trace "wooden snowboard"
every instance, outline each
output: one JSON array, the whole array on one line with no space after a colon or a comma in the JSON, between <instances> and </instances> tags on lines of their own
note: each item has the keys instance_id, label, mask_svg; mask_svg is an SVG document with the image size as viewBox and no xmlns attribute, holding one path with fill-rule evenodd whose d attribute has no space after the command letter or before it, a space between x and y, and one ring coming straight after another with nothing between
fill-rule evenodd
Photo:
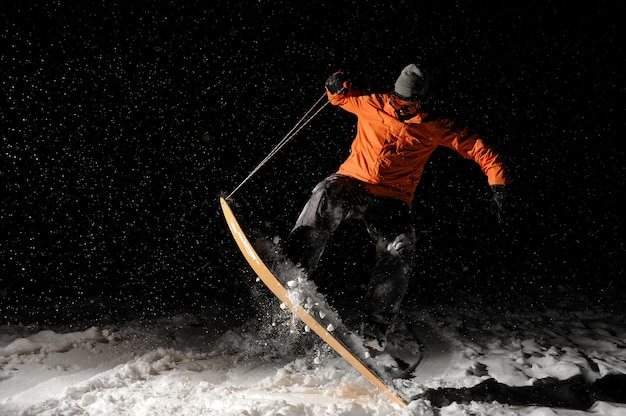
<instances>
[{"instance_id":1,"label":"wooden snowboard","mask_svg":"<svg viewBox=\"0 0 626 416\"><path fill-rule=\"evenodd\" d=\"M291 300L289 292L263 261L241 228L230 207L224 198L220 198L221 207L228 226L237 244L247 261L258 276L280 301L287 307L306 325L313 331L361 374L375 386L397 404L403 407L407 405L409 401L403 394L392 386L391 381L392 377L379 366L373 358L365 357L353 340L359 337L353 334L344 327L337 328L323 322L323 318L316 317L301 305ZM411 365L414 369L418 361ZM361 344L360 349L365 351Z\"/></svg>"}]
</instances>

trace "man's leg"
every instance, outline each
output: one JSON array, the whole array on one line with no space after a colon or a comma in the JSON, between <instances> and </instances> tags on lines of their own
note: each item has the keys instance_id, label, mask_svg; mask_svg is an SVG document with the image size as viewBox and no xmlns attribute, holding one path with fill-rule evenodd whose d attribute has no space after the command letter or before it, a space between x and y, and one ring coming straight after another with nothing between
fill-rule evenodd
<instances>
[{"instance_id":1,"label":"man's leg","mask_svg":"<svg viewBox=\"0 0 626 416\"><path fill-rule=\"evenodd\" d=\"M376 241L376 262L372 272L365 300L365 306L363 322L363 335L365 343L372 348L381 350L385 348L387 334L393 330L393 326L408 286L414 260L416 237L409 208L403 202L385 199L378 199L366 212L364 217L370 233Z\"/></svg>"},{"instance_id":2,"label":"man's leg","mask_svg":"<svg viewBox=\"0 0 626 416\"><path fill-rule=\"evenodd\" d=\"M296 264L300 264L309 274L315 269L330 237L343 220L354 213L354 209L359 200L360 187L356 181L350 178L338 175L331 175L315 187L310 198L306 204L289 236L285 249L285 255Z\"/></svg>"}]
</instances>

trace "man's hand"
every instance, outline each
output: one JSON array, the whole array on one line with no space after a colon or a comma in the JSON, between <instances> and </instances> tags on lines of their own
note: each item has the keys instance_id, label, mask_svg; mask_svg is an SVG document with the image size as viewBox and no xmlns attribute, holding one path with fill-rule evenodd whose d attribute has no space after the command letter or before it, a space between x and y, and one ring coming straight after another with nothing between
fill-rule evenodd
<instances>
[{"instance_id":1,"label":"man's hand","mask_svg":"<svg viewBox=\"0 0 626 416\"><path fill-rule=\"evenodd\" d=\"M325 83L325 86L331 94L345 94L349 92L352 86L352 84L347 75L342 71L337 71L328 77Z\"/></svg>"},{"instance_id":2,"label":"man's hand","mask_svg":"<svg viewBox=\"0 0 626 416\"><path fill-rule=\"evenodd\" d=\"M508 205L507 200L509 196L509 191L506 185L492 185L491 188L492 194L493 208L500 224L504 224L507 219L506 214Z\"/></svg>"}]
</instances>

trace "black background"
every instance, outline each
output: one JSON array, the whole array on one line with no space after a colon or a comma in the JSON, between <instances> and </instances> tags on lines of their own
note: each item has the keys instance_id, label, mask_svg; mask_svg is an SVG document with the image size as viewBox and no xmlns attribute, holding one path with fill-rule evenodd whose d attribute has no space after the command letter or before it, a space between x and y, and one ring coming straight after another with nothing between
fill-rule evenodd
<instances>
[{"instance_id":1,"label":"black background","mask_svg":"<svg viewBox=\"0 0 626 416\"><path fill-rule=\"evenodd\" d=\"M475 164L444 148L434 154L418 189L414 210L420 245L409 298L431 302L462 301L464 297L488 293L495 299L527 294L542 297L573 290L600 302L618 302L624 286L623 194L624 186L624 45L618 40L625 15L623 4L598 2L561 6L553 2L379 2L351 1L83 2L19 2L1 9L2 131L0 178L0 298L3 322L57 321L81 317L160 313L179 308L210 308L218 299L246 300L252 277L229 234L219 209L218 196L230 193L323 93L323 81L335 69L348 70L357 85L386 90L408 62L421 61L431 69L433 91L442 107L478 131L501 151L509 166L514 192L507 227L498 228L490 211L486 180ZM232 205L246 229L285 237L314 184L334 171L347 154L354 131L354 118L338 109L327 108L235 194ZM345 223L327 249L320 286L330 293L359 295L372 254L361 225Z\"/></svg>"}]
</instances>

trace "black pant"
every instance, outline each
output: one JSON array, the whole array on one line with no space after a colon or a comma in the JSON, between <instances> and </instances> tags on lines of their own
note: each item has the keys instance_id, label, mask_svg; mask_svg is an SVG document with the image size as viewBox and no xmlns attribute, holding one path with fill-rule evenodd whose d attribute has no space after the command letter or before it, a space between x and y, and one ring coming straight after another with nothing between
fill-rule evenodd
<instances>
[{"instance_id":1,"label":"black pant","mask_svg":"<svg viewBox=\"0 0 626 416\"><path fill-rule=\"evenodd\" d=\"M409 207L404 202L391 198L376 197L368 192L360 181L349 177L335 174L320 182L314 189L310 198L303 209L287 241L286 254L295 263L299 263L309 274L315 269L330 237L344 219L358 219L363 221L370 235L376 243L376 262L372 271L365 301L365 320L385 325L390 329L398 313L407 288L412 268L415 250L416 236Z\"/></svg>"}]
</instances>

